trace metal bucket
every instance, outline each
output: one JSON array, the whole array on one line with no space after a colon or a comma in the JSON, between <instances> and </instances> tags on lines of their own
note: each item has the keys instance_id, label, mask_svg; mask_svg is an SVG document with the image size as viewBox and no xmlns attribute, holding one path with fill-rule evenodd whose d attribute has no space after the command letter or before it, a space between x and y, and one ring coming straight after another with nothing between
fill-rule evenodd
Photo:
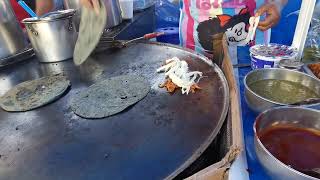
<instances>
[{"instance_id":1,"label":"metal bucket","mask_svg":"<svg viewBox=\"0 0 320 180\"><path fill-rule=\"evenodd\" d=\"M65 9L75 9L76 11L75 15L73 17L73 21L77 30L78 31L79 31L79 27L81 18L81 8L80 1L78 0L64 0L64 5Z\"/></svg>"},{"instance_id":2,"label":"metal bucket","mask_svg":"<svg viewBox=\"0 0 320 180\"><path fill-rule=\"evenodd\" d=\"M76 40L77 38L77 33L74 25L72 21L72 18L76 10L71 10L58 11L50 13L40 18L28 18L22 21L26 26L29 38L37 56L40 62L56 62L61 61L72 58Z\"/></svg>"},{"instance_id":3,"label":"metal bucket","mask_svg":"<svg viewBox=\"0 0 320 180\"><path fill-rule=\"evenodd\" d=\"M0 59L2 59L9 56L14 54L22 50L26 47L27 43L26 39L13 11L11 6L10 1L5 0L0 2Z\"/></svg>"}]
</instances>

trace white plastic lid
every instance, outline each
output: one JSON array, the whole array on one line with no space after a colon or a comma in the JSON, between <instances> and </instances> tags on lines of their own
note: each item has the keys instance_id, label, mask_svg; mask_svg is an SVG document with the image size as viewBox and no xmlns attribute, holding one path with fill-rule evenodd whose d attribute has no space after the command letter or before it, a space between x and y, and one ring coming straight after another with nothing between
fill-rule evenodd
<instances>
[{"instance_id":1,"label":"white plastic lid","mask_svg":"<svg viewBox=\"0 0 320 180\"><path fill-rule=\"evenodd\" d=\"M284 59L292 59L297 56L297 49L291 46L290 46L279 44L272 43L272 44L267 45L259 44L251 47L250 49L250 53L256 56L271 57L275 58L276 60L277 58Z\"/></svg>"}]
</instances>

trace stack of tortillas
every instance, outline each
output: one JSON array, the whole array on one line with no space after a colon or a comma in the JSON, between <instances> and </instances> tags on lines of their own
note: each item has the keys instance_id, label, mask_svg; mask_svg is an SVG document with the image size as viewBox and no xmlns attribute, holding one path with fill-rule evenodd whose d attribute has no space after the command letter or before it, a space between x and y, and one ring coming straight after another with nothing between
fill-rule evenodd
<instances>
[{"instance_id":1,"label":"stack of tortillas","mask_svg":"<svg viewBox=\"0 0 320 180\"><path fill-rule=\"evenodd\" d=\"M66 77L62 75L53 75L38 79L21 83L17 85L10 90L6 93L0 98L0 104L1 108L7 111L17 112L22 111L26 111L34 109L45 105L59 98L67 90L70 85L70 81Z\"/></svg>"},{"instance_id":2,"label":"stack of tortillas","mask_svg":"<svg viewBox=\"0 0 320 180\"><path fill-rule=\"evenodd\" d=\"M113 77L97 83L91 86L87 89L81 92L74 97L71 102L71 108L73 112L81 117L88 118L102 118L110 116L118 113L122 111L141 100L147 95L150 90L150 86L147 80L142 77L134 75L123 75L121 76Z\"/></svg>"},{"instance_id":3,"label":"stack of tortillas","mask_svg":"<svg viewBox=\"0 0 320 180\"><path fill-rule=\"evenodd\" d=\"M99 13L93 10L82 7L81 12L81 18L78 38L75 47L74 54L73 59L74 57L74 62L77 66L78 65L82 64L90 55L93 51L97 45L100 39L104 29L106 25L107 15L105 5L103 1L99 0L100 6L100 10L98 11Z\"/></svg>"}]
</instances>

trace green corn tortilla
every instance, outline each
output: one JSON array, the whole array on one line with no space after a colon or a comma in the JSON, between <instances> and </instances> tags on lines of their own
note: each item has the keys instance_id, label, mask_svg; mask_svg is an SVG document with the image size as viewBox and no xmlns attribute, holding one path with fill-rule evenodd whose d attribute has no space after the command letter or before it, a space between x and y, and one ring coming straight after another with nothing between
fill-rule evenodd
<instances>
[{"instance_id":1,"label":"green corn tortilla","mask_svg":"<svg viewBox=\"0 0 320 180\"><path fill-rule=\"evenodd\" d=\"M100 0L99 3L100 3L100 7L99 14L97 14L92 10L88 9L85 7L82 8L81 13L81 18L78 38L75 47L74 54L73 58L76 65L81 65L90 55L97 45L99 41L104 29L106 25L107 17L106 9L103 1Z\"/></svg>"},{"instance_id":2,"label":"green corn tortilla","mask_svg":"<svg viewBox=\"0 0 320 180\"><path fill-rule=\"evenodd\" d=\"M150 90L150 86L147 80L142 77L134 75L123 75L121 76L113 77L102 81L95 84L91 86L87 89L81 92L74 97L71 102L71 108L74 113L81 117L93 119L98 118L102 118L110 116L118 113L122 111L141 100L147 95Z\"/></svg>"},{"instance_id":3,"label":"green corn tortilla","mask_svg":"<svg viewBox=\"0 0 320 180\"><path fill-rule=\"evenodd\" d=\"M17 85L3 95L0 99L0 107L6 111L13 112L20 112L32 110L45 105L59 98L67 90L70 85L70 81L63 75L59 74L45 77L38 79L24 82Z\"/></svg>"}]
</instances>

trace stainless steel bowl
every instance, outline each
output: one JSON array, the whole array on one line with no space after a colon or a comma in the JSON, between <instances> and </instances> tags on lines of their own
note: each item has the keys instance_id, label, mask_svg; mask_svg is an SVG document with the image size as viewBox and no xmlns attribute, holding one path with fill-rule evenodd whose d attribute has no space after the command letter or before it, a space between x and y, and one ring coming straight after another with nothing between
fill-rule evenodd
<instances>
[{"instance_id":1,"label":"stainless steel bowl","mask_svg":"<svg viewBox=\"0 0 320 180\"><path fill-rule=\"evenodd\" d=\"M257 156L260 162L272 179L303 180L320 180L318 179L302 173L286 165L273 156L265 147L260 140L258 136L260 132L269 127L275 124L293 124L298 127L305 128L309 128L313 129L320 130L320 111L307 108L297 107L278 107L264 112L258 116L255 122L253 127L255 136L255 147Z\"/></svg>"},{"instance_id":2,"label":"stainless steel bowl","mask_svg":"<svg viewBox=\"0 0 320 180\"><path fill-rule=\"evenodd\" d=\"M284 68L293 70L298 71L302 71L302 66L303 68L304 63L300 61L288 59L282 59L284 60L280 60L279 65L278 63L279 68Z\"/></svg>"},{"instance_id":3,"label":"stainless steel bowl","mask_svg":"<svg viewBox=\"0 0 320 180\"><path fill-rule=\"evenodd\" d=\"M273 101L265 98L257 94L248 87L253 83L261 80L272 79L285 80L294 82L299 83L309 88L315 92L320 96L320 80L307 74L300 72L292 70L285 69L279 68L269 68L267 69L258 69L254 70L247 74L244 79L245 91L245 98L248 105L253 111L258 112L262 112L271 108L285 105L289 104L284 104Z\"/></svg>"}]
</instances>

